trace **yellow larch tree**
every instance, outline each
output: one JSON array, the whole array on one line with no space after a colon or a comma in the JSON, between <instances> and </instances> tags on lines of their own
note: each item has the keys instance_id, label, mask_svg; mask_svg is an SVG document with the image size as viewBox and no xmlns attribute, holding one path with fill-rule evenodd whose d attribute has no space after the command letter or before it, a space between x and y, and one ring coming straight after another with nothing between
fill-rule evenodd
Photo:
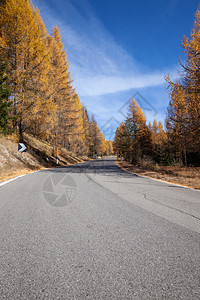
<instances>
[{"instance_id":1,"label":"yellow larch tree","mask_svg":"<svg viewBox=\"0 0 200 300\"><path fill-rule=\"evenodd\" d=\"M16 125L22 138L22 133L30 126L31 121L36 119L43 100L40 93L45 83L46 71L48 68L48 62L46 48L43 42L41 29L37 24L30 1L24 0L8 0L1 6L0 19L0 51L8 65L8 70L13 102L13 113L16 118Z\"/></svg>"},{"instance_id":2,"label":"yellow larch tree","mask_svg":"<svg viewBox=\"0 0 200 300\"><path fill-rule=\"evenodd\" d=\"M196 16L195 22L189 38L185 36L181 44L186 55L186 63L181 64L183 71L178 81L174 83L170 81L169 75L166 79L169 85L170 91L170 97L171 99L169 104L168 113L166 120L171 153L175 160L182 162L186 165L189 163L196 163L200 162L200 75L199 71L200 65L200 10L198 9L195 16Z\"/></svg>"},{"instance_id":3,"label":"yellow larch tree","mask_svg":"<svg viewBox=\"0 0 200 300\"><path fill-rule=\"evenodd\" d=\"M67 132L70 126L69 121L70 118L73 113L72 105L73 101L73 88L71 84L71 80L70 76L69 69L66 52L64 51L60 33L58 27L53 27L51 36L48 36L48 48L50 57L49 80L49 86L50 96L53 100L56 107L56 114L54 124L52 128L51 137L51 141L54 147L54 153L56 156L59 145L65 145L65 139L68 132Z\"/></svg>"},{"instance_id":4,"label":"yellow larch tree","mask_svg":"<svg viewBox=\"0 0 200 300\"><path fill-rule=\"evenodd\" d=\"M182 42L182 46L186 55L186 64L182 65L184 70L183 80L182 78L184 89L185 87L185 92L187 100L189 124L188 126L189 130L190 142L189 140L190 146L189 152L191 153L190 156L197 156L200 161L200 71L199 73L200 65L200 9L198 9L195 15L196 19L195 18L194 26L190 34L190 38L184 37Z\"/></svg>"},{"instance_id":5,"label":"yellow larch tree","mask_svg":"<svg viewBox=\"0 0 200 300\"><path fill-rule=\"evenodd\" d=\"M189 129L189 123L188 106L184 88L178 82L174 84L169 81L170 85L171 85L170 96L171 99L169 104L167 116L166 120L166 124L170 146L171 149L175 156L175 160L181 163L183 161L187 165L187 150L189 145L188 141L189 135L188 137Z\"/></svg>"},{"instance_id":6,"label":"yellow larch tree","mask_svg":"<svg viewBox=\"0 0 200 300\"><path fill-rule=\"evenodd\" d=\"M131 160L132 162L136 162L141 158L142 158L144 154L148 153L151 144L149 140L150 140L150 133L148 128L146 125L146 119L144 114L142 110L135 100L136 99L131 99L129 106L128 116L126 120L126 125L129 131L132 140L131 151Z\"/></svg>"},{"instance_id":7,"label":"yellow larch tree","mask_svg":"<svg viewBox=\"0 0 200 300\"><path fill-rule=\"evenodd\" d=\"M126 159L126 160L130 160L131 152L131 147L132 141L130 133L125 123L123 122L121 122L120 126L117 128L115 136L113 143L113 149L115 153L118 157L122 157Z\"/></svg>"},{"instance_id":8,"label":"yellow larch tree","mask_svg":"<svg viewBox=\"0 0 200 300\"><path fill-rule=\"evenodd\" d=\"M165 163L166 156L167 140L167 135L163 128L163 126L161 122L159 121L158 123L154 118L153 124L152 126L150 122L148 126L148 127L151 134L152 152L152 156L156 162L161 162Z\"/></svg>"}]
</instances>

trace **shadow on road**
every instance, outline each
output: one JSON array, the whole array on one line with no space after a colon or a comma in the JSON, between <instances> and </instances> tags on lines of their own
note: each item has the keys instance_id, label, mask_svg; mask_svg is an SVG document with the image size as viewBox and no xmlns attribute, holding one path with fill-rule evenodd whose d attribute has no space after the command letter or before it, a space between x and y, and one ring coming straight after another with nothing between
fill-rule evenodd
<instances>
[{"instance_id":1,"label":"shadow on road","mask_svg":"<svg viewBox=\"0 0 200 300\"><path fill-rule=\"evenodd\" d=\"M129 173L128 172L123 170L115 164L115 160L113 159L105 159L103 160L94 160L74 165L61 167L53 168L42 171L44 172L48 172L63 173L67 172L68 173L78 173L93 174L110 175L115 176L138 177L138 175Z\"/></svg>"},{"instance_id":2,"label":"shadow on road","mask_svg":"<svg viewBox=\"0 0 200 300\"><path fill-rule=\"evenodd\" d=\"M167 187L174 188L184 189L185 188L181 186L177 186L166 182L158 181L157 182L150 178L144 178L141 176L134 173L130 173L122 169L116 165L115 160L116 159L110 158L109 159L93 160L86 162L74 165L68 166L58 167L44 170L41 172L60 173L73 173L89 175L91 174L95 175L112 176L117 176L119 181L121 176L121 178L136 178L141 180L142 178L142 182L130 182L129 180L128 184L132 184L151 185L157 186L166 185L167 183Z\"/></svg>"}]
</instances>

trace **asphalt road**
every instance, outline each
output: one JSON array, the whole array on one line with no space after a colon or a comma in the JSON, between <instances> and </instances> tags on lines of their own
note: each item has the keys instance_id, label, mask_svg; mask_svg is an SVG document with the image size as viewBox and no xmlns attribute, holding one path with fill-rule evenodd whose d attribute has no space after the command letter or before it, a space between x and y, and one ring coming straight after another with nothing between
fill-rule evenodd
<instances>
[{"instance_id":1,"label":"asphalt road","mask_svg":"<svg viewBox=\"0 0 200 300\"><path fill-rule=\"evenodd\" d=\"M43 299L83 300L108 299L184 299L191 300L200 299L200 192L138 176L126 172L117 167L113 159L106 159L84 163L73 166L41 171L19 178L0 187L0 299L18 299L22 300Z\"/></svg>"}]
</instances>

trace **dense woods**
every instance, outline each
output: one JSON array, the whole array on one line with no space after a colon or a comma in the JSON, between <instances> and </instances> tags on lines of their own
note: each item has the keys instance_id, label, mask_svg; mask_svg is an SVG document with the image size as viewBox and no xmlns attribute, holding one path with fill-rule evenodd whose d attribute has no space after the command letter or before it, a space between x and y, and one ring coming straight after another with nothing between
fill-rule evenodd
<instances>
[{"instance_id":1,"label":"dense woods","mask_svg":"<svg viewBox=\"0 0 200 300\"><path fill-rule=\"evenodd\" d=\"M106 141L94 117L89 116L86 108L82 106L78 95L76 91L73 87L69 69L68 59L61 40L61 35L57 26L53 27L50 35L48 35L39 11L30 0L8 0L0 2L0 133L18 132L21 142L25 132L47 141L53 146L54 156L58 155L60 147L64 147L78 155L85 155L89 156L98 155L102 155L110 151L111 143Z\"/></svg>"},{"instance_id":2,"label":"dense woods","mask_svg":"<svg viewBox=\"0 0 200 300\"><path fill-rule=\"evenodd\" d=\"M186 62L181 64L182 72L179 80L175 83L171 81L169 75L166 79L169 85L170 103L169 102L168 112L166 120L166 124L169 142L169 148L173 159L183 162L185 164L199 162L200 164L200 74L199 70L200 66L200 10L198 9L196 13L196 18L195 23L190 35L190 38L184 37L182 44L183 50L186 56Z\"/></svg>"},{"instance_id":3,"label":"dense woods","mask_svg":"<svg viewBox=\"0 0 200 300\"><path fill-rule=\"evenodd\" d=\"M145 116L142 110L133 98L132 100L131 98L128 114L126 119L117 129L114 142L113 143L114 150L117 155L132 163L138 163L145 158L152 159L157 162L161 163L165 163L167 160L167 134L164 130L161 122L157 123L155 119L152 125L150 122L147 126Z\"/></svg>"},{"instance_id":4,"label":"dense woods","mask_svg":"<svg viewBox=\"0 0 200 300\"><path fill-rule=\"evenodd\" d=\"M89 116L87 108L82 105L79 96L74 88L69 69L68 58L62 42L60 31L57 26L53 27L49 36L39 11L30 0L7 0L0 2L0 133L5 134L12 132L17 132L21 142L25 132L49 142L53 147L53 155L58 156L61 146L78 155L86 155L92 157L97 155L112 154L114 149L115 153L123 157L130 162L135 163L147 158L159 163L166 164L178 163L182 165L200 164L200 75L199 71L200 63L200 9L197 10L195 23L189 38L184 36L182 43L182 47L185 54L185 63L180 62L182 71L179 79L174 83L168 75L166 78L170 98L164 130L162 123L155 120L151 123L147 124L144 113L135 100L131 99L126 120L117 129L114 142L106 141L93 115Z\"/></svg>"},{"instance_id":5,"label":"dense woods","mask_svg":"<svg viewBox=\"0 0 200 300\"><path fill-rule=\"evenodd\" d=\"M172 164L177 163L181 165L200 165L200 74L199 70L200 66L200 10L198 9L196 13L196 18L195 23L189 38L183 37L182 45L186 58L185 62L180 64L182 71L178 82L172 82L169 76L166 77L170 98L165 124L166 130L163 129L162 123L154 120L153 124L146 124L145 115L134 99L131 99L128 114L126 119L117 129L113 145L116 154L133 163L138 163L142 160L146 159L150 159L156 162L164 164Z\"/></svg>"}]
</instances>

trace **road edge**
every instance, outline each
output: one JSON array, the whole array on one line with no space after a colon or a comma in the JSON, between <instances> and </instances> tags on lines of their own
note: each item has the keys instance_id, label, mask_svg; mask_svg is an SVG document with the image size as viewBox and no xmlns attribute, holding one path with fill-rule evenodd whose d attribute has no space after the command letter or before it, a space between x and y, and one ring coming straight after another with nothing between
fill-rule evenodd
<instances>
[{"instance_id":1,"label":"road edge","mask_svg":"<svg viewBox=\"0 0 200 300\"><path fill-rule=\"evenodd\" d=\"M146 178L161 182L168 184L172 184L172 185L185 188L191 190L200 192L200 190L198 189L197 189L187 186L179 184L178 184L171 182L159 179L154 178L149 176L144 175L140 175L136 173L131 172L127 170L121 166L117 163L117 160L115 160L116 165L124 171L130 174L137 175L139 177Z\"/></svg>"}]
</instances>

